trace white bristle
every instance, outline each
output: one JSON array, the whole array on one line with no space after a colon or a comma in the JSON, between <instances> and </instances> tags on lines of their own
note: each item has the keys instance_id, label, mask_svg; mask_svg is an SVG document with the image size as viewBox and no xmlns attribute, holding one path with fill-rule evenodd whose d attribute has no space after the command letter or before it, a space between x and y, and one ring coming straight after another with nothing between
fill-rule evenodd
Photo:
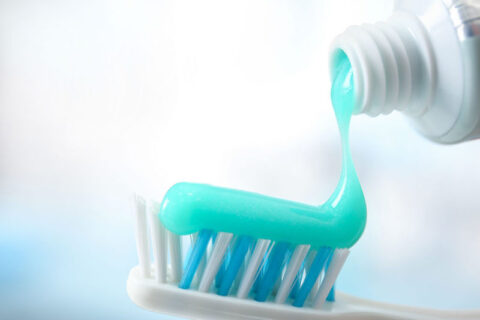
<instances>
[{"instance_id":1,"label":"white bristle","mask_svg":"<svg viewBox=\"0 0 480 320\"><path fill-rule=\"evenodd\" d=\"M301 265L305 258L310 248L310 245L300 245L296 247L296 248L289 263L282 282L276 296L275 301L277 303L284 303L289 294L293 283L301 266Z\"/></svg>"},{"instance_id":2,"label":"white bristle","mask_svg":"<svg viewBox=\"0 0 480 320\"><path fill-rule=\"evenodd\" d=\"M203 255L203 256L197 268L197 270L195 276L195 280L198 285L199 285L202 277L204 273L206 266L207 257L209 256L209 252L206 253L208 254Z\"/></svg>"},{"instance_id":3,"label":"white bristle","mask_svg":"<svg viewBox=\"0 0 480 320\"><path fill-rule=\"evenodd\" d=\"M251 257L247 267L244 273L243 279L241 280L237 295L238 298L246 298L252 286L256 276L260 265L268 249L271 241L262 239L258 240L253 253Z\"/></svg>"},{"instance_id":4,"label":"white bristle","mask_svg":"<svg viewBox=\"0 0 480 320\"><path fill-rule=\"evenodd\" d=\"M316 281L314 286L312 290L315 292L317 292L319 289L321 284L321 280L323 279L325 273L325 269L323 269L320 274Z\"/></svg>"},{"instance_id":5,"label":"white bristle","mask_svg":"<svg viewBox=\"0 0 480 320\"><path fill-rule=\"evenodd\" d=\"M152 244L154 263L154 271L156 280L161 283L165 283L166 279L167 256L166 239L166 231L158 217L158 213L160 208L160 204L156 202L152 201L149 207L149 221L152 238Z\"/></svg>"},{"instance_id":6,"label":"white bristle","mask_svg":"<svg viewBox=\"0 0 480 320\"><path fill-rule=\"evenodd\" d=\"M306 300L310 301L314 301L321 284L324 277L325 269L323 269L318 276L315 283L310 292L309 295Z\"/></svg>"},{"instance_id":7,"label":"white bristle","mask_svg":"<svg viewBox=\"0 0 480 320\"><path fill-rule=\"evenodd\" d=\"M167 234L170 254L171 262L172 274L172 278L173 282L179 282L181 278L182 274L182 262L181 241L180 236L173 233L167 230Z\"/></svg>"},{"instance_id":8,"label":"white bristle","mask_svg":"<svg viewBox=\"0 0 480 320\"><path fill-rule=\"evenodd\" d=\"M225 253L232 238L234 234L221 232L217 236L215 242L212 252L209 258L202 277L200 283L198 290L201 292L206 292L209 290L215 276L223 260Z\"/></svg>"},{"instance_id":9,"label":"white bristle","mask_svg":"<svg viewBox=\"0 0 480 320\"><path fill-rule=\"evenodd\" d=\"M146 206L145 200L141 197L135 194L134 200L136 219L136 237L137 251L141 273L142 276L146 278L150 277L150 267L149 246L147 234Z\"/></svg>"},{"instance_id":10,"label":"white bristle","mask_svg":"<svg viewBox=\"0 0 480 320\"><path fill-rule=\"evenodd\" d=\"M338 275L349 254L349 249L335 249L334 253L319 289L315 298L314 305L315 309L321 307L325 301L330 291L333 286Z\"/></svg>"},{"instance_id":11,"label":"white bristle","mask_svg":"<svg viewBox=\"0 0 480 320\"><path fill-rule=\"evenodd\" d=\"M305 261L305 271L308 273L313 262L316 256L318 251L315 249L311 249L308 254Z\"/></svg>"}]
</instances>

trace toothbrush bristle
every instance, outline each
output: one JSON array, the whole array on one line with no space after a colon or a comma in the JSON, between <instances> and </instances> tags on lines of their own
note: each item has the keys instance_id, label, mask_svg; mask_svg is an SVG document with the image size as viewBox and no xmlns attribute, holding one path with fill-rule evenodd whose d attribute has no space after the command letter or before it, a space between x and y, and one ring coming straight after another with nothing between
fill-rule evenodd
<instances>
[{"instance_id":1,"label":"toothbrush bristle","mask_svg":"<svg viewBox=\"0 0 480 320\"><path fill-rule=\"evenodd\" d=\"M250 298L259 302L270 301L280 304L286 303L298 307L307 306L321 307L326 300L334 301L334 283L349 253L348 249L320 248L316 249L308 245L294 245L284 242L277 242L266 239L255 239L249 236L203 230L193 235L179 236L167 230L157 216L159 206L155 203L150 204L150 210L146 209L145 201L140 197L136 197L137 247L142 277L155 279L158 283L168 283L183 289L191 289L223 296L233 296L241 299ZM153 265L149 260L151 249L153 253ZM151 246L148 240L148 224L151 237ZM184 249L188 252L185 259L181 256Z\"/></svg>"},{"instance_id":2,"label":"toothbrush bristle","mask_svg":"<svg viewBox=\"0 0 480 320\"><path fill-rule=\"evenodd\" d=\"M218 290L217 294L226 296L229 292L232 285L244 262L246 254L253 239L247 236L239 236L236 242L235 248L223 276L219 281Z\"/></svg>"}]
</instances>

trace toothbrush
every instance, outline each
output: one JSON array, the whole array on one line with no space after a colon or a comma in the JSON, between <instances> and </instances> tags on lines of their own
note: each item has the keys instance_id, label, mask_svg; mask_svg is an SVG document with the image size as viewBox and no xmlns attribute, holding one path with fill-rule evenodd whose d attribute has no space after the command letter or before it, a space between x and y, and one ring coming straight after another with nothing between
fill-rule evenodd
<instances>
[{"instance_id":1,"label":"toothbrush","mask_svg":"<svg viewBox=\"0 0 480 320\"><path fill-rule=\"evenodd\" d=\"M319 280L315 284L313 289L317 294L310 294L302 308L291 306L294 297L287 297L288 303L282 303L285 296L284 289L300 263L308 246L300 246L296 247L283 271L282 280L268 301L258 302L254 300L255 295L247 294L246 287L255 286L252 276L252 269L262 270L260 258L272 254L272 240L258 240L254 246L248 247L245 260L246 264L230 290L228 296L219 295L215 283L206 293L198 290L201 279L205 272L205 260L207 265L211 259L219 238L231 238L230 245L234 242L241 247L244 243L239 236L231 236L225 233L217 234L213 248L211 238L205 255L199 265L189 290L179 288L179 283L184 275L181 270L181 265L185 263L185 250L190 250L190 257L196 244L205 241L205 232L192 236L180 236L166 229L157 217L162 205L155 201L147 201L136 195L135 203L137 247L140 263L131 270L127 283L127 292L132 301L143 308L163 314L168 314L188 319L235 319L320 320L324 319L357 320L397 320L401 319L420 320L447 319L480 319L480 311L444 311L395 305L362 299L339 292L335 292L335 299L318 304L318 295L322 292L321 300L333 282L325 283L325 279L334 279L350 250L346 249L335 249L336 257L327 269L327 275L321 275L323 289L319 289ZM311 270L312 266L308 267L306 262L299 267L305 282L305 269ZM311 262L316 252L310 248L310 252L305 256L305 261ZM298 287L292 285L294 289L299 296ZM153 253L153 262L150 258L150 248ZM230 263L235 258L230 254ZM223 276L225 280L225 270Z\"/></svg>"}]
</instances>

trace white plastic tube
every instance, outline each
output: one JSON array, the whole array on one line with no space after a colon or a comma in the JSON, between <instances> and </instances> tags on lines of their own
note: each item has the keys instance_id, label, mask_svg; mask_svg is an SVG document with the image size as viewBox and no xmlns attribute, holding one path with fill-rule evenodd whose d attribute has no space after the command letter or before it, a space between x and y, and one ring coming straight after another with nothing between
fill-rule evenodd
<instances>
[{"instance_id":1,"label":"white plastic tube","mask_svg":"<svg viewBox=\"0 0 480 320\"><path fill-rule=\"evenodd\" d=\"M373 116L388 114L394 110L398 110L408 116L417 130L432 140L443 143L454 143L480 137L480 0L404 0L396 2L396 9L393 15L385 22L350 27L333 41L330 58L330 63L332 72L340 54L345 53L351 62L354 73L356 106L355 113L363 113Z\"/></svg>"}]
</instances>

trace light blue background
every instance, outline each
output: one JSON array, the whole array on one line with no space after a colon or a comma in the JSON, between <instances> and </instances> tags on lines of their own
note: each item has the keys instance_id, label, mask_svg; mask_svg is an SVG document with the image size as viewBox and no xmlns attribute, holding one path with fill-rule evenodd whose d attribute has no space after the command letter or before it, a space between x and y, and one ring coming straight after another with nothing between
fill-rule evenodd
<instances>
[{"instance_id":1,"label":"light blue background","mask_svg":"<svg viewBox=\"0 0 480 320\"><path fill-rule=\"evenodd\" d=\"M139 309L126 297L125 284L129 269L136 264L131 196L134 191L159 200L171 184L185 180L245 189L304 202L322 203L334 188L340 171L340 146L334 116L329 103L329 82L327 68L328 45L333 37L351 24L386 18L391 10L391 2L373 1L56 1L0 1L0 319L159 319L164 317ZM418 136L400 114L377 118L355 117L352 128L352 151L367 198L369 218L365 234L353 250L337 286L348 293L384 301L443 308L479 308L480 294L480 199L479 140L455 146L438 146Z\"/></svg>"}]
</instances>

